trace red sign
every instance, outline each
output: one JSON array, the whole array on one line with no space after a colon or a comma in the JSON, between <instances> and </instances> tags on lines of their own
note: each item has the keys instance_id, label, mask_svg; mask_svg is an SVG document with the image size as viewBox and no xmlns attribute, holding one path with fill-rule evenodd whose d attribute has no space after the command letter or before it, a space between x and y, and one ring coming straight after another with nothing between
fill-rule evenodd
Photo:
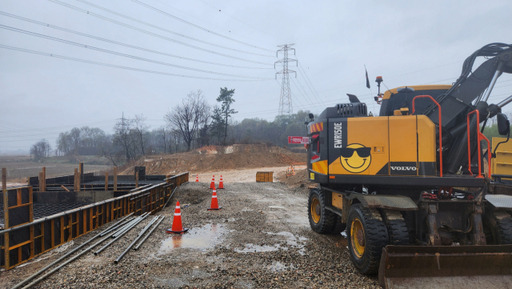
<instances>
[{"instance_id":1,"label":"red sign","mask_svg":"<svg viewBox=\"0 0 512 289\"><path fill-rule=\"evenodd\" d=\"M295 136L289 136L288 139L288 143L291 144L309 144L309 137Z\"/></svg>"}]
</instances>

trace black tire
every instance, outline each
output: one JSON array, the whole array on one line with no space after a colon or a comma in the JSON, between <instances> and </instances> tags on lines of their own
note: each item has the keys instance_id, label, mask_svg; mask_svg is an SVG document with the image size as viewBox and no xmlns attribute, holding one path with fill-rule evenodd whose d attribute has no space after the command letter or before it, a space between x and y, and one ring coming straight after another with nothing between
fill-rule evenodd
<instances>
[{"instance_id":1,"label":"black tire","mask_svg":"<svg viewBox=\"0 0 512 289\"><path fill-rule=\"evenodd\" d=\"M405 219L401 215L394 214L393 218L389 218L384 211L386 221L386 225L389 237L389 244L396 245L406 245L410 244L410 238L409 231L406 224Z\"/></svg>"},{"instance_id":2,"label":"black tire","mask_svg":"<svg viewBox=\"0 0 512 289\"><path fill-rule=\"evenodd\" d=\"M500 218L496 218L496 239L498 244L512 244L512 217L508 214L506 214L506 216Z\"/></svg>"},{"instance_id":3,"label":"black tire","mask_svg":"<svg viewBox=\"0 0 512 289\"><path fill-rule=\"evenodd\" d=\"M385 224L381 219L376 218L368 208L364 208L361 204L356 204L351 207L349 213L347 233L349 237L348 245L350 258L355 267L363 274L370 275L377 274L382 251L382 248L388 244L388 236Z\"/></svg>"},{"instance_id":4,"label":"black tire","mask_svg":"<svg viewBox=\"0 0 512 289\"><path fill-rule=\"evenodd\" d=\"M512 244L512 216L506 212L502 211L495 211L486 215L486 220L485 225L487 225L486 234L487 242L493 244Z\"/></svg>"},{"instance_id":5,"label":"black tire","mask_svg":"<svg viewBox=\"0 0 512 289\"><path fill-rule=\"evenodd\" d=\"M338 234L342 231L341 227L337 228L337 222L339 218L336 214L326 209L326 201L324 193L318 189L311 189L310 192L308 202L308 216L311 229L314 231L321 234L334 234L338 230Z\"/></svg>"}]
</instances>

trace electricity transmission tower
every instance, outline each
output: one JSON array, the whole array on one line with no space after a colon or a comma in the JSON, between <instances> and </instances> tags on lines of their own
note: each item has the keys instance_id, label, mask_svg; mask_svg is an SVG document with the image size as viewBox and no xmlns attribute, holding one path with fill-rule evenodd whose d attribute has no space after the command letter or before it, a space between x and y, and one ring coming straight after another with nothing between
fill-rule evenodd
<instances>
[{"instance_id":1,"label":"electricity transmission tower","mask_svg":"<svg viewBox=\"0 0 512 289\"><path fill-rule=\"evenodd\" d=\"M298 61L295 59L288 58L288 54L289 50L293 50L293 54L295 55L295 49L290 47L295 44L285 44L283 45L279 45L280 49L276 50L276 57L279 57L279 52L282 52L283 58L279 60L274 63L274 70L277 63L282 63L282 70L275 73L276 80L278 74L282 74L281 87L280 99L279 108L279 115L287 114L291 114L293 112L292 105L291 93L289 79L289 73L295 73L295 78L297 75L296 71L288 69L288 62L295 62L298 67Z\"/></svg>"}]
</instances>

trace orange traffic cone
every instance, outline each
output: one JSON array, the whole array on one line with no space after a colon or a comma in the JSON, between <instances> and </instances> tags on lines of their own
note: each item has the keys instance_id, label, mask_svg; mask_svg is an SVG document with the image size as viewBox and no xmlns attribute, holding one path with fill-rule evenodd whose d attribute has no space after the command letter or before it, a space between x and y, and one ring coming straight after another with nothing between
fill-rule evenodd
<instances>
[{"instance_id":1,"label":"orange traffic cone","mask_svg":"<svg viewBox=\"0 0 512 289\"><path fill-rule=\"evenodd\" d=\"M197 173L195 182L199 182L199 178Z\"/></svg>"},{"instance_id":2,"label":"orange traffic cone","mask_svg":"<svg viewBox=\"0 0 512 289\"><path fill-rule=\"evenodd\" d=\"M181 234L186 232L190 229L186 228L182 228L181 212L179 200L176 205L172 226L172 228L165 231L168 233Z\"/></svg>"},{"instance_id":3,"label":"orange traffic cone","mask_svg":"<svg viewBox=\"0 0 512 289\"><path fill-rule=\"evenodd\" d=\"M212 195L211 206L208 210L219 210L223 207L219 207L218 202L216 191L216 190L214 187Z\"/></svg>"},{"instance_id":4,"label":"orange traffic cone","mask_svg":"<svg viewBox=\"0 0 512 289\"><path fill-rule=\"evenodd\" d=\"M218 189L224 189L223 183L223 179L221 174L220 177Z\"/></svg>"},{"instance_id":5,"label":"orange traffic cone","mask_svg":"<svg viewBox=\"0 0 512 289\"><path fill-rule=\"evenodd\" d=\"M213 174L212 179L210 186L210 189L215 189L215 181L214 176Z\"/></svg>"}]
</instances>

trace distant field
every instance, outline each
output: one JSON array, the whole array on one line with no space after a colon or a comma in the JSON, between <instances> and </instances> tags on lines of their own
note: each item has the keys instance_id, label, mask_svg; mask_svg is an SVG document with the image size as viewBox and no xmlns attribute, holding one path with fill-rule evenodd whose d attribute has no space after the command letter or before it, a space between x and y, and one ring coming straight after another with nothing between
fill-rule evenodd
<instances>
[{"instance_id":1,"label":"distant field","mask_svg":"<svg viewBox=\"0 0 512 289\"><path fill-rule=\"evenodd\" d=\"M54 177L58 176L71 175L74 173L74 169L79 167L78 162L74 162L62 157L57 157L51 158L43 162L35 162L28 156L0 156L0 168L7 168L7 180L10 182L25 182L29 176L30 177L38 176L44 166L46 169L46 173L47 177ZM82 161L84 164L84 172L97 172L109 170L113 167L106 160L95 157L84 157Z\"/></svg>"}]
</instances>

